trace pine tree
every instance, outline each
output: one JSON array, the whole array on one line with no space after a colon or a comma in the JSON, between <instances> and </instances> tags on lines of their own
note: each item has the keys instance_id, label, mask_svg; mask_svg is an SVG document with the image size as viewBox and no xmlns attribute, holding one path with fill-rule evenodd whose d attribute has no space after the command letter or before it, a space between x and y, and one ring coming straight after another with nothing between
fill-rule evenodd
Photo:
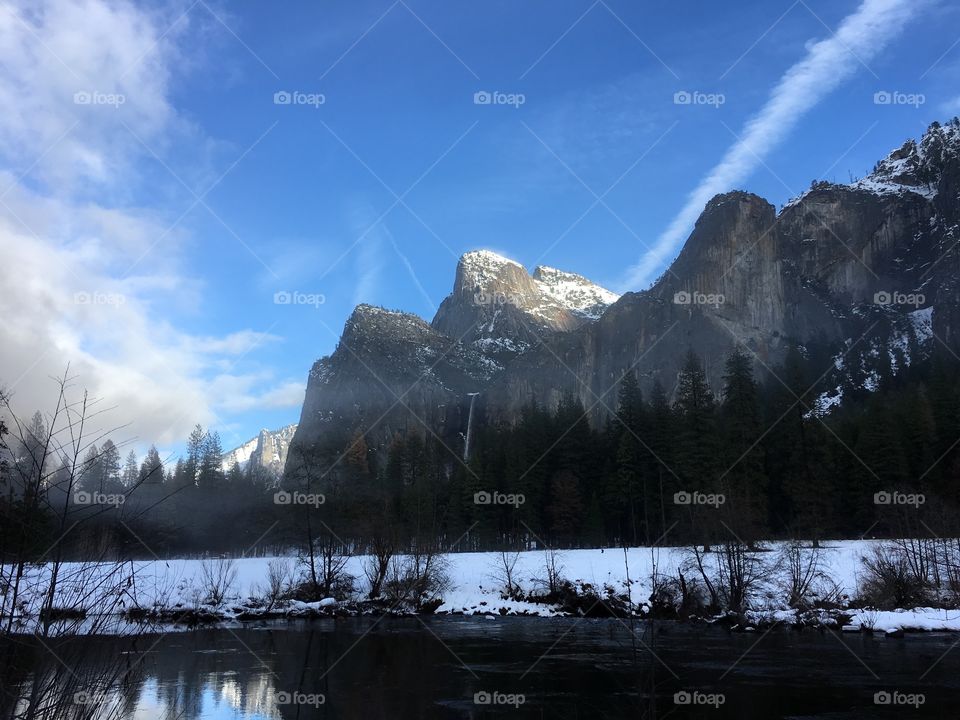
<instances>
[{"instance_id":1,"label":"pine tree","mask_svg":"<svg viewBox=\"0 0 960 720\"><path fill-rule=\"evenodd\" d=\"M182 468L186 476L181 479L193 484L197 484L199 476L203 455L203 450L206 434L201 425L197 424L191 432L187 442L187 457Z\"/></svg>"},{"instance_id":2,"label":"pine tree","mask_svg":"<svg viewBox=\"0 0 960 720\"><path fill-rule=\"evenodd\" d=\"M687 493L716 493L718 469L717 458L718 454L714 395L709 386L699 357L691 350L687 355L682 369L679 375L675 407L677 427L676 469ZM689 508L690 531L707 537L719 531L715 512L705 505L694 505Z\"/></svg>"},{"instance_id":3,"label":"pine tree","mask_svg":"<svg viewBox=\"0 0 960 720\"><path fill-rule=\"evenodd\" d=\"M101 486L104 492L111 493L119 491L121 484L121 458L119 450L112 440L107 439L101 448L101 460L100 458L102 477Z\"/></svg>"},{"instance_id":4,"label":"pine tree","mask_svg":"<svg viewBox=\"0 0 960 720\"><path fill-rule=\"evenodd\" d=\"M138 482L142 484L151 485L161 485L164 481L164 472L163 465L155 445L151 445L143 462L141 463L138 475Z\"/></svg>"},{"instance_id":5,"label":"pine tree","mask_svg":"<svg viewBox=\"0 0 960 720\"><path fill-rule=\"evenodd\" d=\"M716 460L717 452L716 433L715 400L707 381L699 357L691 350L687 355L684 365L679 375L676 400L674 406L676 412L678 449L677 466L681 479L688 485L686 489L708 491L715 487L717 465Z\"/></svg>"},{"instance_id":6,"label":"pine tree","mask_svg":"<svg viewBox=\"0 0 960 720\"><path fill-rule=\"evenodd\" d=\"M218 432L208 432L203 435L200 447L199 464L197 474L197 481L199 486L206 489L215 490L223 486L224 482L224 472L222 466L222 459L223 453L220 438Z\"/></svg>"},{"instance_id":7,"label":"pine tree","mask_svg":"<svg viewBox=\"0 0 960 720\"><path fill-rule=\"evenodd\" d=\"M647 430L646 435L649 439L649 455L650 469L648 473L654 483L656 489L659 530L656 537L661 538L669 531L668 521L674 514L675 509L671 502L673 495L681 489L672 468L674 464L674 415L662 384L658 378L654 382L650 395L649 411L647 415Z\"/></svg>"},{"instance_id":8,"label":"pine tree","mask_svg":"<svg viewBox=\"0 0 960 720\"><path fill-rule=\"evenodd\" d=\"M134 450L130 450L125 461L121 479L123 486L128 489L135 487L137 484L139 476L139 469L136 454Z\"/></svg>"},{"instance_id":9,"label":"pine tree","mask_svg":"<svg viewBox=\"0 0 960 720\"><path fill-rule=\"evenodd\" d=\"M750 358L738 346L727 360L723 401L720 411L723 465L724 469L719 479L719 489L728 497L724 509L727 521L740 537L752 542L765 534L767 509L766 504L767 485L764 471L762 449L759 444L763 434L758 388L755 382Z\"/></svg>"}]
</instances>

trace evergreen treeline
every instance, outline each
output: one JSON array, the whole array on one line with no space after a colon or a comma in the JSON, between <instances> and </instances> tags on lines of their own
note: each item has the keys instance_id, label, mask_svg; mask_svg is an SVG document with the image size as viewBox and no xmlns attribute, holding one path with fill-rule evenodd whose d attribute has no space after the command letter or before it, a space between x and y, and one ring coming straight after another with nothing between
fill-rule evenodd
<instances>
[{"instance_id":1,"label":"evergreen treeline","mask_svg":"<svg viewBox=\"0 0 960 720\"><path fill-rule=\"evenodd\" d=\"M843 406L823 418L813 412L820 374L811 358L795 350L762 381L755 377L751 356L737 350L726 361L721 395L712 393L699 358L691 351L673 389L654 383L646 395L631 372L595 406L613 411L600 427L592 426L582 400L569 393L553 409L527 404L515 426L497 426L476 418L469 462L461 461L462 448L425 431L396 435L385 452L374 452L359 429L336 455L297 451L297 471L288 473L279 497L275 479L236 467L222 471L220 438L197 427L188 439L186 456L167 470L153 447L141 463L131 452L124 458L110 440L87 451L76 491L97 494L101 502L88 507L63 494L56 482L48 483L46 508L97 515L72 542L76 551L83 542L110 543L138 555L216 552L246 553L315 546L325 538L361 551L388 540L391 544L480 549L504 546L564 546L711 543L781 537L820 538L903 535L957 535L954 519L960 495L960 361L939 356L881 375L873 392L846 388ZM18 498L4 493L0 513L15 517ZM124 494L123 504L105 511L101 501ZM35 416L31 434L43 438L42 416ZM33 519L43 546L43 517Z\"/></svg>"},{"instance_id":2,"label":"evergreen treeline","mask_svg":"<svg viewBox=\"0 0 960 720\"><path fill-rule=\"evenodd\" d=\"M570 393L553 410L529 403L514 426L498 426L476 421L469 463L462 463L450 442L423 431L397 435L380 465L359 432L334 461L306 463L288 483L328 494L324 521L337 536L363 538L388 532L402 538L427 536L464 549L538 544L553 546L741 542L751 544L762 538L799 537L816 541L826 537L955 534L954 517L960 495L960 363L947 354L879 374L873 391L844 385L844 404L825 417L815 413L815 398L822 392L822 365L833 360L813 349L791 351L782 365L758 380L750 356L738 349L725 362L721 395L712 393L699 358L691 351L673 389L655 383L645 396L634 374L626 373L611 396L596 404L614 411L600 429L590 425L586 407Z\"/></svg>"}]
</instances>

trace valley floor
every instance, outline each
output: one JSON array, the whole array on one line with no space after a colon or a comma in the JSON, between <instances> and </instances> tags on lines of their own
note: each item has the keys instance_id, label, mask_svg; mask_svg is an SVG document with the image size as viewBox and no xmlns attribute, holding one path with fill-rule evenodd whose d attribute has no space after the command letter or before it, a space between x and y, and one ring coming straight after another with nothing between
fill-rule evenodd
<instances>
[{"instance_id":1,"label":"valley floor","mask_svg":"<svg viewBox=\"0 0 960 720\"><path fill-rule=\"evenodd\" d=\"M267 610L263 604L270 562L279 558L261 557L230 560L174 559L126 563L120 574L124 577L115 615L136 608L170 613L181 612L206 621L252 619L261 616L306 616L338 613L397 611L387 603L376 609L351 600L339 603L330 598L314 603L285 601ZM848 631L960 631L960 611L921 607L882 611L863 607L851 608L864 576L864 559L881 541L825 541L819 555L819 579L813 583L807 596L810 604L829 607L800 614L789 606L789 572L781 543L771 543L754 555L760 564L759 578L749 594L749 610L734 623L743 631L776 622L839 626ZM652 591L654 570L661 577L676 578L680 567L690 580L690 548L612 548L557 551L559 575L569 581L578 594L597 597L604 604L619 596L645 615ZM558 616L570 614L556 604L504 597L504 560L499 552L452 553L444 557L447 582L437 614ZM100 598L92 608L90 586L116 567L77 563L65 564L58 590L59 608L82 608L92 615L107 605ZM509 554L515 561L513 577L521 598L543 591L547 553L535 550ZM213 605L208 599L209 573L216 567L228 567L233 578L227 583L224 601ZM355 577L355 599L365 598L369 585L364 575L365 556L349 557L344 571ZM34 567L23 585L43 588L45 567ZM40 594L34 593L37 605L23 607L27 618L36 616ZM295 556L280 559L291 571L298 569Z\"/></svg>"}]
</instances>

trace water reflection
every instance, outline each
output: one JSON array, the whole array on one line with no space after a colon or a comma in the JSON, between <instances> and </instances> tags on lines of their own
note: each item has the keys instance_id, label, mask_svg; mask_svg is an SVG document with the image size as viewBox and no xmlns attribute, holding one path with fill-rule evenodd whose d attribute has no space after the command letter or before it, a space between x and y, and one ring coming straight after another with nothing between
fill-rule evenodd
<instances>
[{"instance_id":1,"label":"water reflection","mask_svg":"<svg viewBox=\"0 0 960 720\"><path fill-rule=\"evenodd\" d=\"M646 717L775 718L779 717L866 718L903 715L904 709L874 705L875 691L924 692L924 706L910 709L910 717L949 717L960 688L959 660L947 651L956 638L933 635L895 639L775 631L765 638L686 626L667 626L634 642L627 628L616 621L457 618L393 619L355 618L68 641L25 640L4 646L0 685L0 717L165 720L278 720L320 718ZM694 692L691 705L675 705L676 692ZM723 697L721 705L702 704L711 698Z\"/></svg>"}]
</instances>

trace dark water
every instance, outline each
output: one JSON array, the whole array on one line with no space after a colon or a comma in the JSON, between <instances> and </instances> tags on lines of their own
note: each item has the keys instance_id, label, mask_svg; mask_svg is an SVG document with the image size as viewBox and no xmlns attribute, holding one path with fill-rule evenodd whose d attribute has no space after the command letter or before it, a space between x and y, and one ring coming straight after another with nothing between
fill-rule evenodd
<instances>
[{"instance_id":1,"label":"dark water","mask_svg":"<svg viewBox=\"0 0 960 720\"><path fill-rule=\"evenodd\" d=\"M776 629L769 633L733 634L718 628L664 625L655 631L637 624L635 642L628 626L614 620L433 617L422 619L364 618L273 624L120 638L87 639L49 647L22 645L0 681L4 697L3 717L26 717L30 707L47 709L36 717L86 717L88 710L128 718L236 719L295 718L717 718L960 718L960 644L959 636L946 634L909 635L903 639ZM15 687L21 696L17 711L12 705Z\"/></svg>"}]
</instances>

